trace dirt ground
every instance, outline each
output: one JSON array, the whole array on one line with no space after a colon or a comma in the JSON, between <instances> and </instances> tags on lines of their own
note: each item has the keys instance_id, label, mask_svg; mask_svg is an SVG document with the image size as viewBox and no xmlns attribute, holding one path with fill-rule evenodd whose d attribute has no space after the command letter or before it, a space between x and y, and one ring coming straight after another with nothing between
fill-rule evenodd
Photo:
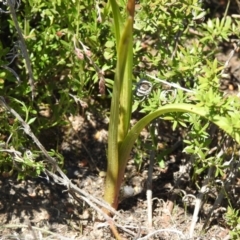
<instances>
[{"instance_id":1,"label":"dirt ground","mask_svg":"<svg viewBox=\"0 0 240 240\"><path fill-rule=\"evenodd\" d=\"M133 193L129 197L123 196L118 209L120 215L115 218L120 233L127 239L160 239L165 240L188 239L195 204L193 200L185 201L186 195L197 196L198 192L195 186L190 183L190 170L188 166L189 157L182 153L182 145L177 143L182 141L183 137L181 129L173 133L169 124L159 121L160 135L159 144L164 144L172 150L165 160L166 166L162 169L155 163L153 171L153 202L152 207L153 217L152 226L148 226L146 191L146 183L149 164L149 157L145 157L139 170L134 162L134 149L129 160L126 170L124 186ZM11 178L3 174L0 177L0 240L15 239L27 240L46 239L61 239L68 240L72 239L91 240L114 239L108 225L101 219L97 213L84 202L80 203L75 201L61 185L56 184L44 175L36 179L29 178L18 182L15 174ZM103 114L92 114L90 110L82 116L73 116L69 118L70 125L58 130L53 129L54 137L61 139L59 147L65 159L65 167L67 176L80 188L97 198L103 197L106 166L107 120ZM216 214L210 218L208 225L204 226L212 205L216 197L216 191L203 204L194 232L194 239L210 240L229 239L229 229L223 217L225 202ZM229 94L237 94L240 81L240 65L239 56L235 55L229 63L229 77L222 80L221 89ZM232 188L236 202L240 208L239 196L240 192L240 177ZM225 62L229 52L222 52L217 56L220 61ZM45 132L40 139L46 147L51 148L46 142L46 136L50 137L49 132ZM142 131L142 139L147 138L149 130ZM148 238L143 237L149 234L159 229L158 233ZM56 145L53 139L52 145ZM184 174L181 169L185 169Z\"/></svg>"}]
</instances>

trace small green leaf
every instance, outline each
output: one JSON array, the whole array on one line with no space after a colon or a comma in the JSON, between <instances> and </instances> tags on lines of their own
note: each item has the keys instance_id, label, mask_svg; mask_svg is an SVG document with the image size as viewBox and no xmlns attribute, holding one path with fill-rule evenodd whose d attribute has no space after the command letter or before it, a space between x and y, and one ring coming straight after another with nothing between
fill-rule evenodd
<instances>
[{"instance_id":1,"label":"small green leaf","mask_svg":"<svg viewBox=\"0 0 240 240\"><path fill-rule=\"evenodd\" d=\"M166 167L165 162L163 159L158 159L158 164L160 168L164 169Z\"/></svg>"},{"instance_id":2,"label":"small green leaf","mask_svg":"<svg viewBox=\"0 0 240 240\"><path fill-rule=\"evenodd\" d=\"M35 121L36 119L36 117L31 118L27 123L29 124L29 125Z\"/></svg>"},{"instance_id":3,"label":"small green leaf","mask_svg":"<svg viewBox=\"0 0 240 240\"><path fill-rule=\"evenodd\" d=\"M116 44L112 41L108 41L105 43L105 47L109 48L113 48L115 45Z\"/></svg>"}]
</instances>

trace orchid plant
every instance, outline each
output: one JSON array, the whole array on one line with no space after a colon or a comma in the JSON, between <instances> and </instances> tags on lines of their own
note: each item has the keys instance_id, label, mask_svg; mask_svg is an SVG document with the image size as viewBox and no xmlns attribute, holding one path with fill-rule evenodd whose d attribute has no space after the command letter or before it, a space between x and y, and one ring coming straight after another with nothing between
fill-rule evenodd
<instances>
[{"instance_id":1,"label":"orchid plant","mask_svg":"<svg viewBox=\"0 0 240 240\"><path fill-rule=\"evenodd\" d=\"M227 100L223 99L216 105L204 103L203 95L203 90L199 90L195 97L202 100L192 104L186 103L169 103L148 114L138 121L134 126L130 128L130 122L132 110L132 99L133 95L132 91L133 51L133 29L135 6L135 0L128 0L126 8L127 14L125 21L120 13L119 6L116 0L110 0L114 22L114 26L116 42L117 56L117 63L113 88L110 117L108 145L108 160L104 199L113 207L117 209L119 201L119 193L129 155L136 140L141 131L145 127L155 119L166 114L179 112L184 113L195 114L207 119L215 124L229 134L239 143L240 141L240 128L239 124L240 120L239 114L237 114L239 108L229 107L227 111L221 111L221 105L224 107ZM217 66L217 60L211 66L211 74L219 74L222 68ZM204 80L202 76L200 80Z\"/></svg>"}]
</instances>

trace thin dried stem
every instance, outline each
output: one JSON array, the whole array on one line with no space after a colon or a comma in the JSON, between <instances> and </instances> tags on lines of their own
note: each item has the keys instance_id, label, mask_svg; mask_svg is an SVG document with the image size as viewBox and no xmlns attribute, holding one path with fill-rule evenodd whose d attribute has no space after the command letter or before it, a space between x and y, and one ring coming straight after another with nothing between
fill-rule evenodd
<instances>
[{"instance_id":1,"label":"thin dried stem","mask_svg":"<svg viewBox=\"0 0 240 240\"><path fill-rule=\"evenodd\" d=\"M13 21L19 37L21 50L26 63L26 67L29 75L29 81L32 93L32 100L33 100L35 95L34 78L33 73L29 56L27 49L27 48L22 32L18 23L15 8L15 0L7 0L7 1L10 11Z\"/></svg>"},{"instance_id":2,"label":"thin dried stem","mask_svg":"<svg viewBox=\"0 0 240 240\"><path fill-rule=\"evenodd\" d=\"M208 170L208 173L206 178L204 179L203 184L203 185L200 190L195 202L195 206L194 211L190 228L189 234L190 238L194 238L193 237L195 226L198 220L198 215L202 206L203 202L203 199L205 195L208 191L209 182L210 182L213 176L214 172L214 167L210 167Z\"/></svg>"},{"instance_id":3,"label":"thin dried stem","mask_svg":"<svg viewBox=\"0 0 240 240\"><path fill-rule=\"evenodd\" d=\"M185 237L182 232L174 229L170 229L166 228L168 229L160 229L155 231L151 233L150 233L144 237L140 238L137 239L140 240L144 240L151 239L149 238L159 233L166 232L168 232L179 235L184 239Z\"/></svg>"},{"instance_id":4,"label":"thin dried stem","mask_svg":"<svg viewBox=\"0 0 240 240\"><path fill-rule=\"evenodd\" d=\"M153 168L155 156L155 150L152 150L150 156L150 160L148 172L147 187L147 193L146 191L147 199L147 206L148 222L148 227L151 228L152 228L152 178Z\"/></svg>"},{"instance_id":5,"label":"thin dried stem","mask_svg":"<svg viewBox=\"0 0 240 240\"><path fill-rule=\"evenodd\" d=\"M163 83L169 86L174 88L183 90L183 91L191 93L195 93L195 91L184 88L175 83L172 83L168 82L165 80L160 79L148 74L145 75L147 76L155 80L155 81Z\"/></svg>"}]
</instances>

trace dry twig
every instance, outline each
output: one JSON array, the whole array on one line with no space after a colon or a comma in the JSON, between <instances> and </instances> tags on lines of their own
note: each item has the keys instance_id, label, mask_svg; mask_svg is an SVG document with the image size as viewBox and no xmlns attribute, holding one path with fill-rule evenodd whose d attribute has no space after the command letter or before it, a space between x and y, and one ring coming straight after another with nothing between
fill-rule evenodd
<instances>
[{"instance_id":1,"label":"dry twig","mask_svg":"<svg viewBox=\"0 0 240 240\"><path fill-rule=\"evenodd\" d=\"M29 81L32 93L32 99L34 99L35 92L34 89L35 89L34 84L34 78L33 73L29 56L27 49L27 48L22 32L18 23L18 22L15 10L15 0L7 0L8 5L10 10L11 15L16 29L19 37L21 50L24 58L26 62L26 66L29 76Z\"/></svg>"},{"instance_id":2,"label":"dry twig","mask_svg":"<svg viewBox=\"0 0 240 240\"><path fill-rule=\"evenodd\" d=\"M149 238L159 233L166 232L168 232L179 235L183 238L185 238L185 237L182 232L174 229L170 229L166 228L168 229L161 229L154 231L150 233L144 237L142 238L138 238L138 240L144 240L151 239Z\"/></svg>"},{"instance_id":3,"label":"dry twig","mask_svg":"<svg viewBox=\"0 0 240 240\"><path fill-rule=\"evenodd\" d=\"M151 230L152 226L152 177L153 169L155 154L155 150L152 150L150 156L150 160L148 172L147 187L147 193L146 191L147 199L147 205L148 221L148 226Z\"/></svg>"}]
</instances>

